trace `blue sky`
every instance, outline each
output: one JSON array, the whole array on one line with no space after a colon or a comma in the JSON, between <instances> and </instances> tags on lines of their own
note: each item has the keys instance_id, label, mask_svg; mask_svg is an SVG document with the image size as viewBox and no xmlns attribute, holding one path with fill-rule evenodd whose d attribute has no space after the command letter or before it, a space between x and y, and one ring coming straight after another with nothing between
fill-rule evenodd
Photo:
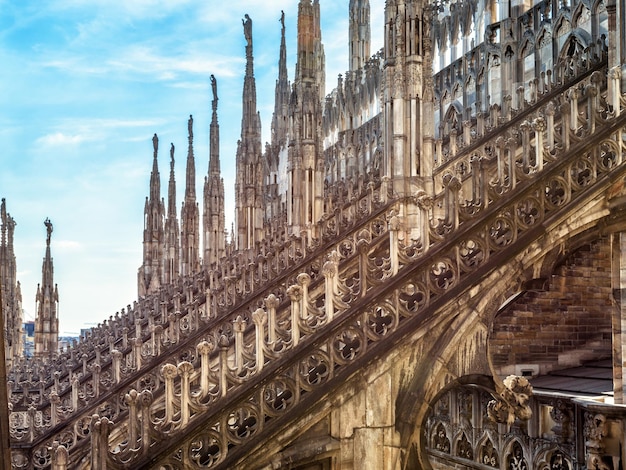
<instances>
[{"instance_id":1,"label":"blue sky","mask_svg":"<svg viewBox=\"0 0 626 470\"><path fill-rule=\"evenodd\" d=\"M0 196L7 199L7 211L16 219L15 246L26 320L35 318L35 289L40 281L46 234L43 222L48 216L53 223L52 252L60 298L60 334L78 333L81 327L97 324L137 298L137 270L142 260L143 210L152 162L152 136L156 131L160 140L159 164L162 194L166 198L170 141L175 145L178 217L184 192L188 115L193 114L197 181L196 192L201 198L203 178L207 174L211 91L209 76L214 73L218 81L221 165L225 181L228 227L232 219L234 203L234 160L241 119L241 96L245 66L245 43L241 19L247 12L253 20L255 72L264 143L269 137L280 37L280 11L285 10L289 76L292 81L295 62L297 1L280 0L219 2L207 0L0 0L0 189ZM321 0L322 32L327 64L327 93L335 86L337 76L348 68L348 1ZM384 0L372 0L372 52L381 48Z\"/></svg>"}]
</instances>

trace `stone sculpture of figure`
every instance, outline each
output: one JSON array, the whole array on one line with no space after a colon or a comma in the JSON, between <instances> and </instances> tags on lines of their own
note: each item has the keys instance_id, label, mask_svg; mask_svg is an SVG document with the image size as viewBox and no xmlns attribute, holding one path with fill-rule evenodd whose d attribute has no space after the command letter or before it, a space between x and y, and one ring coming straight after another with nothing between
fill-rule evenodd
<instances>
[{"instance_id":1,"label":"stone sculpture of figure","mask_svg":"<svg viewBox=\"0 0 626 470\"><path fill-rule=\"evenodd\" d=\"M213 74L210 77L212 90L213 96L213 101L217 102L218 98L217 91L217 83L215 78Z\"/></svg>"},{"instance_id":2,"label":"stone sculpture of figure","mask_svg":"<svg viewBox=\"0 0 626 470\"><path fill-rule=\"evenodd\" d=\"M44 220L44 225L46 226L47 234L47 245L50 245L51 235L53 231L53 226L49 218L46 218L45 222Z\"/></svg>"},{"instance_id":3,"label":"stone sculpture of figure","mask_svg":"<svg viewBox=\"0 0 626 470\"><path fill-rule=\"evenodd\" d=\"M245 16L243 20L242 18L242 22L244 29L244 35L248 46L252 46L252 21L247 13Z\"/></svg>"},{"instance_id":4,"label":"stone sculpture of figure","mask_svg":"<svg viewBox=\"0 0 626 470\"><path fill-rule=\"evenodd\" d=\"M188 132L190 140L192 137L193 139L193 119L192 115L189 116L188 125Z\"/></svg>"},{"instance_id":5,"label":"stone sculpture of figure","mask_svg":"<svg viewBox=\"0 0 626 470\"><path fill-rule=\"evenodd\" d=\"M283 32L285 29L285 15L283 10L281 10L281 14L280 21Z\"/></svg>"},{"instance_id":6,"label":"stone sculpture of figure","mask_svg":"<svg viewBox=\"0 0 626 470\"><path fill-rule=\"evenodd\" d=\"M158 137L156 133L155 133L152 139L154 151L155 153L156 154L158 150Z\"/></svg>"},{"instance_id":7,"label":"stone sculpture of figure","mask_svg":"<svg viewBox=\"0 0 626 470\"><path fill-rule=\"evenodd\" d=\"M175 147L173 143L171 143L170 153L171 161L174 162L174 155Z\"/></svg>"}]
</instances>

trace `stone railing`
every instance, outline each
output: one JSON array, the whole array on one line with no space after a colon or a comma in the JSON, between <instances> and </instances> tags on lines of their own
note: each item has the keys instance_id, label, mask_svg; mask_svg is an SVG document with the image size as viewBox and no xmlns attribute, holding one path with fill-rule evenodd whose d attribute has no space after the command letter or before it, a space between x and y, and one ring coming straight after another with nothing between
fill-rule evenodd
<instances>
[{"instance_id":1,"label":"stone railing","mask_svg":"<svg viewBox=\"0 0 626 470\"><path fill-rule=\"evenodd\" d=\"M387 198L381 196L377 182L360 183L350 184L345 183L328 189L336 201L331 211L317 226L318 239L307 239L306 233L277 241L262 243L253 250L238 252L223 260L214 268L180 280L177 284L166 286L157 293L143 298L88 332L86 337L63 352L55 359L46 363L30 360L24 360L15 364L9 375L11 401L14 411L25 411L32 407L39 413L56 401L59 413L49 413L50 419L62 419L68 411L80 408L119 380L117 376L127 368L130 373L142 359L136 354L146 357L158 356L161 349L171 343L169 321L182 321L181 329L187 327L184 312L205 302L204 298L209 295L209 306L215 309L233 307L235 302L250 296L259 288L275 281L277 277L312 256L319 247L324 247L338 236L378 210ZM110 368L118 362L120 371L116 372ZM121 357L113 358L112 351L123 353Z\"/></svg>"},{"instance_id":2,"label":"stone railing","mask_svg":"<svg viewBox=\"0 0 626 470\"><path fill-rule=\"evenodd\" d=\"M618 446L614 445L617 440L613 430L623 429L626 424L626 410L623 406L600 402L596 397L576 397L534 390L529 405L534 411L528 423L515 422L507 429L486 418L489 403L494 398L488 391L475 386L457 386L442 394L441 398L434 404L426 422L426 451L433 467L456 468L484 468L484 463L491 467L501 468L504 462L515 462L518 468L584 468L620 468L621 453ZM470 412L475 404L479 405L479 412ZM607 466L606 462L612 462L615 466Z\"/></svg>"},{"instance_id":3,"label":"stone railing","mask_svg":"<svg viewBox=\"0 0 626 470\"><path fill-rule=\"evenodd\" d=\"M123 391L132 388L163 388L159 373L160 364L167 361L177 361L194 356L194 345L202 338L203 332L218 330L232 322L233 312L253 312L277 284L294 282L297 275L305 271L313 279L317 279L329 248L347 256L356 249L358 234L364 230L371 236L384 238L387 228L385 196L381 196L377 185L369 183L360 194L351 187L352 197L344 204L337 204L333 213L320 222L322 237L307 244L300 239L292 239L274 251L260 249L256 258L251 258L249 253L243 254L219 273L209 271L207 276L192 276L178 286L168 288L139 302L124 315L109 321L106 327L99 327L108 334L92 335L97 352L91 356L82 355L82 368L73 374L71 384L57 373L51 385L29 388L12 388L11 438L26 450L17 453L20 461L31 462L35 468L45 468L51 461L50 449L56 439L68 450L84 441L88 434L88 423L91 415L106 408L112 420L126 411ZM237 277L228 275L235 272L236 266L242 266ZM134 321L135 329L124 326ZM108 342L94 340L105 337ZM173 353L175 346L182 351Z\"/></svg>"},{"instance_id":4,"label":"stone railing","mask_svg":"<svg viewBox=\"0 0 626 470\"><path fill-rule=\"evenodd\" d=\"M354 246L358 248L347 257L332 249L321 269L322 276L314 280L305 273L280 287L252 312L234 312L186 351L186 359L163 365L158 380L165 385L155 391L147 386L126 391L123 410L113 424L107 415L90 417L92 449L77 449L70 457L78 467L91 455L91 468L102 469L128 465L140 469L156 463L177 468L228 468L252 446L296 418L295 410L307 409L369 361L383 353L433 317L435 311L467 289L505 260L522 251L545 230L544 223L573 211L579 203L604 191L613 180L626 174L624 139L626 132L623 96L613 95L611 113L597 112L593 131L568 144L540 154L537 172L512 171L508 183L489 193L489 203L469 212L459 203L460 182L451 176L434 204L444 203L450 228L443 236L439 225L431 225L429 242L410 247L401 246L397 238L398 219L390 217L388 237L370 240L366 229L359 232ZM508 154L486 160L480 171L487 175L497 174ZM523 155L523 146L518 147L513 162ZM578 134L570 129L565 139Z\"/></svg>"},{"instance_id":5,"label":"stone railing","mask_svg":"<svg viewBox=\"0 0 626 470\"><path fill-rule=\"evenodd\" d=\"M563 103L570 103L570 116L578 116L577 121L572 117L570 128L576 130L586 123L587 115L594 116L593 112L585 114L577 114L577 103L587 101L590 93L596 93L593 104L597 110L607 112L609 107L600 103L598 91L601 84L597 80L606 81L606 75L593 73L606 68L606 57L601 54L599 58L594 55L589 59L580 57L581 66L570 73L548 73L538 86L534 80L518 88L517 92L519 105L516 109L512 107L512 97L508 95L503 97L502 103L493 103L487 111L480 111L450 126L441 125L440 136L435 142L435 167L437 172L448 171L451 165L459 163L458 153L469 152L477 148L484 147L484 141L496 136L501 136L504 128L517 129L524 122L534 123L537 118L543 118L543 125L548 125L550 119L559 121L553 117L559 114ZM548 131L545 143L551 151L558 144L559 134ZM528 89L532 90L529 101L524 98ZM556 70L561 70L563 66L559 64ZM555 95L559 95L559 100L555 99Z\"/></svg>"}]
</instances>

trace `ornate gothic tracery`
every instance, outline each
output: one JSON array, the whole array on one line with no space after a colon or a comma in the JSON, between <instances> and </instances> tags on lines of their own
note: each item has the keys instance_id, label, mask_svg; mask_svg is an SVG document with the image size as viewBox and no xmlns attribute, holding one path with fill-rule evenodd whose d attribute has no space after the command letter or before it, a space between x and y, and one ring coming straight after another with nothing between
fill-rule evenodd
<instances>
[{"instance_id":1,"label":"ornate gothic tracery","mask_svg":"<svg viewBox=\"0 0 626 470\"><path fill-rule=\"evenodd\" d=\"M176 244L177 228L174 191L168 191L168 213L161 202L157 135L153 140L153 168L145 213L143 264L139 271L139 299L89 332L86 338L46 364L18 362L10 373L11 430L16 468L75 468L250 468L255 465L286 467L299 458L321 465L340 458L399 463L411 468L435 458L438 464L517 469L574 468L573 455L585 453L588 465L607 465L616 419L586 405L533 395L526 379L514 376L503 380L485 362L490 302L505 301L551 247L564 246L571 235L599 225L603 230L620 217L626 118L620 67L607 46L609 9L575 2L565 8L546 2L509 11L498 2L440 2L434 9L418 1L390 0L385 7L384 50L365 58L367 2L353 2L353 66L326 97L319 1L299 1L296 75L292 86L287 79L284 15L280 14L281 42L271 142L263 153L254 79L252 19L247 14L242 21L246 62L243 97L244 114L237 154L237 224L230 244L223 238L223 183L220 176L217 80L212 76L211 152L204 194L203 251L199 251L199 217L194 188L193 120L189 120L187 180L180 244ZM529 435L533 407L541 409L543 433ZM584 422L584 449L575 449L573 423ZM176 246L183 247L180 275L176 277Z\"/></svg>"}]
</instances>

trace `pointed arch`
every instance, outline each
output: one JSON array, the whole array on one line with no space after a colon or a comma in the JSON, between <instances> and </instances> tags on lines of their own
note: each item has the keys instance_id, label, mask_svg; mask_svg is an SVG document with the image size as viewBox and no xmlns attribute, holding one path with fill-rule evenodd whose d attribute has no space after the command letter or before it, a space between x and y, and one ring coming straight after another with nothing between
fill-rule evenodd
<instances>
[{"instance_id":1,"label":"pointed arch","mask_svg":"<svg viewBox=\"0 0 626 470\"><path fill-rule=\"evenodd\" d=\"M576 29L572 30L559 51L559 59L563 60L567 58L574 58L579 57L583 54L586 54L588 47L592 42L592 38L588 32L577 27Z\"/></svg>"},{"instance_id":2,"label":"pointed arch","mask_svg":"<svg viewBox=\"0 0 626 470\"><path fill-rule=\"evenodd\" d=\"M554 32L555 36L558 37L565 35L570 32L572 28L570 20L568 13L561 11L555 23Z\"/></svg>"},{"instance_id":3,"label":"pointed arch","mask_svg":"<svg viewBox=\"0 0 626 470\"><path fill-rule=\"evenodd\" d=\"M466 88L472 84L473 82L475 85L476 81L476 76L475 72L469 72L464 78L464 87Z\"/></svg>"},{"instance_id":4,"label":"pointed arch","mask_svg":"<svg viewBox=\"0 0 626 470\"><path fill-rule=\"evenodd\" d=\"M471 444L468 439L465 431L462 431L459 437L456 441L455 446L454 455L468 460L474 460L474 450Z\"/></svg>"},{"instance_id":5,"label":"pointed arch","mask_svg":"<svg viewBox=\"0 0 626 470\"><path fill-rule=\"evenodd\" d=\"M453 100L450 104L445 113L442 123L444 126L444 134L448 134L452 129L456 129L457 131L461 131L462 115L463 109L461 104L458 100Z\"/></svg>"},{"instance_id":6,"label":"pointed arch","mask_svg":"<svg viewBox=\"0 0 626 470\"><path fill-rule=\"evenodd\" d=\"M498 468L500 467L500 456L490 436L485 436L481 442L478 447L478 455L480 463L489 467Z\"/></svg>"},{"instance_id":7,"label":"pointed arch","mask_svg":"<svg viewBox=\"0 0 626 470\"><path fill-rule=\"evenodd\" d=\"M448 423L443 423L445 422L441 421L435 425L431 437L431 448L435 450L443 453L450 454L451 450L449 435Z\"/></svg>"},{"instance_id":8,"label":"pointed arch","mask_svg":"<svg viewBox=\"0 0 626 470\"><path fill-rule=\"evenodd\" d=\"M524 448L521 443L518 439L514 439L506 446L504 454L505 456L506 468L514 469L519 470L530 470L527 458L524 454Z\"/></svg>"},{"instance_id":9,"label":"pointed arch","mask_svg":"<svg viewBox=\"0 0 626 470\"><path fill-rule=\"evenodd\" d=\"M541 48L552 45L552 30L545 25L542 25L541 29L538 32L536 36L535 44L537 48Z\"/></svg>"},{"instance_id":10,"label":"pointed arch","mask_svg":"<svg viewBox=\"0 0 626 470\"><path fill-rule=\"evenodd\" d=\"M523 40L521 47L519 47L519 58L522 59L531 54L535 51L535 45L534 38L525 37Z\"/></svg>"},{"instance_id":11,"label":"pointed arch","mask_svg":"<svg viewBox=\"0 0 626 470\"><path fill-rule=\"evenodd\" d=\"M532 468L535 468L539 470L551 470L557 468L563 470L572 470L572 462L567 458L566 453L557 447L552 447L544 451L537 453Z\"/></svg>"},{"instance_id":12,"label":"pointed arch","mask_svg":"<svg viewBox=\"0 0 626 470\"><path fill-rule=\"evenodd\" d=\"M584 25L588 23L590 31L591 27L591 12L584 2L580 2L577 6L572 14L572 20L571 22L572 28L579 28L585 30Z\"/></svg>"},{"instance_id":13,"label":"pointed arch","mask_svg":"<svg viewBox=\"0 0 626 470\"><path fill-rule=\"evenodd\" d=\"M498 52L491 52L488 57L488 68L490 69L501 66L500 65L501 60L500 56L500 53Z\"/></svg>"},{"instance_id":14,"label":"pointed arch","mask_svg":"<svg viewBox=\"0 0 626 470\"><path fill-rule=\"evenodd\" d=\"M463 94L463 83L461 82L462 78L458 78L460 79L456 80L452 88L452 96L455 101L460 100L462 100Z\"/></svg>"}]
</instances>

